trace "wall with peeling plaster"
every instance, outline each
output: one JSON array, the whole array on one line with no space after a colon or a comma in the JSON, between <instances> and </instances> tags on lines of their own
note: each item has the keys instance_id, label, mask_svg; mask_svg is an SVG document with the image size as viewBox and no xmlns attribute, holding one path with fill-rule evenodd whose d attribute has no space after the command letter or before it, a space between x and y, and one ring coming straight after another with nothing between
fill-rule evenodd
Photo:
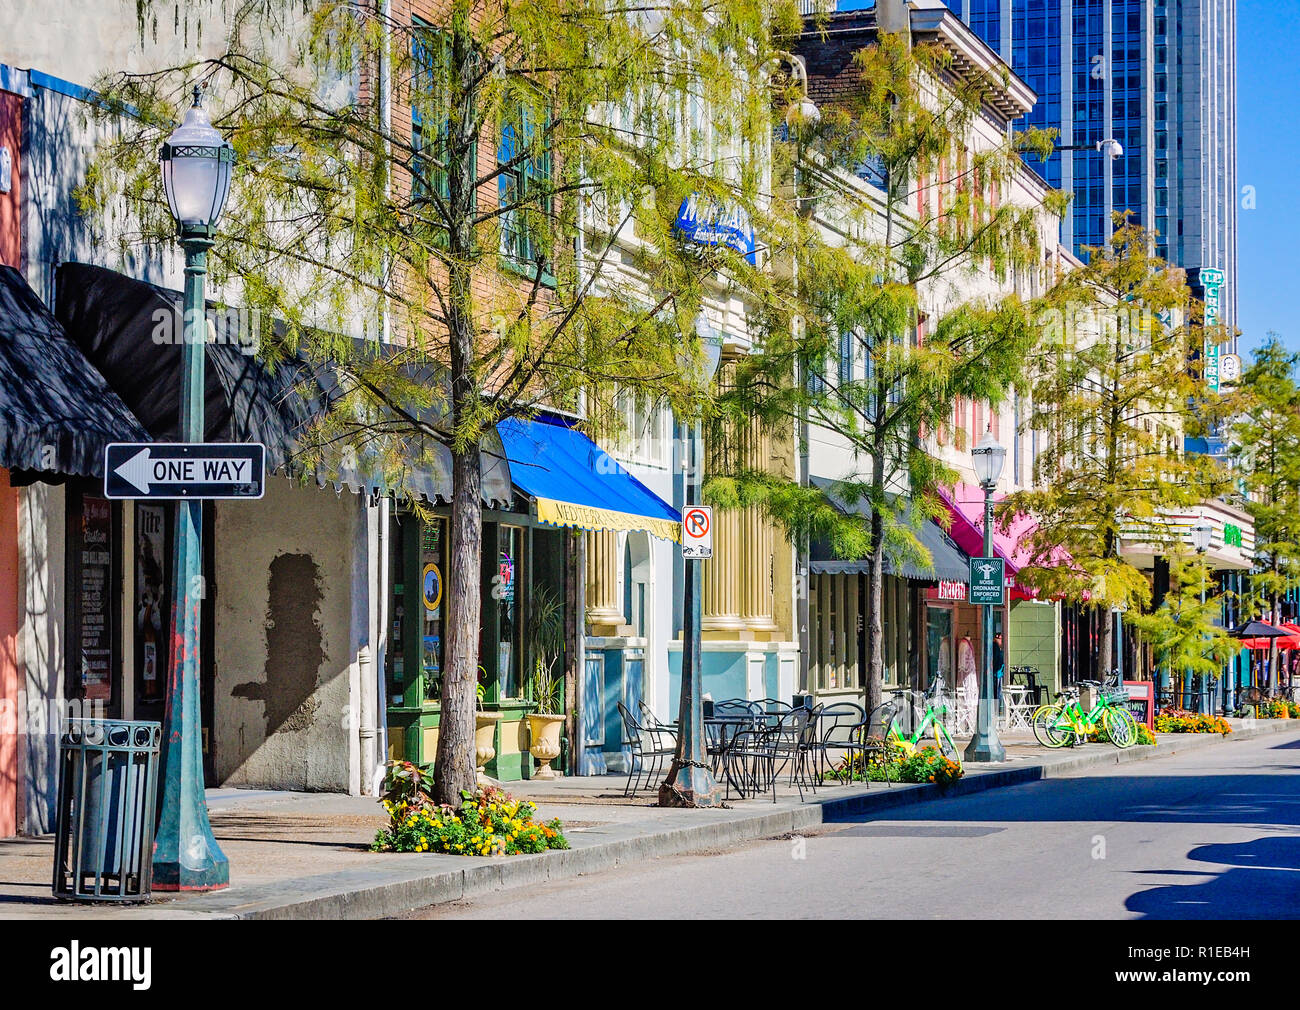
<instances>
[{"instance_id":1,"label":"wall with peeling plaster","mask_svg":"<svg viewBox=\"0 0 1300 1010\"><path fill-rule=\"evenodd\" d=\"M356 650L352 640L353 552L361 505L356 495L302 486L281 477L269 477L263 501L217 504L215 524L215 636L214 763L222 784L298 790L350 791L355 775L350 718L350 677Z\"/></svg>"}]
</instances>

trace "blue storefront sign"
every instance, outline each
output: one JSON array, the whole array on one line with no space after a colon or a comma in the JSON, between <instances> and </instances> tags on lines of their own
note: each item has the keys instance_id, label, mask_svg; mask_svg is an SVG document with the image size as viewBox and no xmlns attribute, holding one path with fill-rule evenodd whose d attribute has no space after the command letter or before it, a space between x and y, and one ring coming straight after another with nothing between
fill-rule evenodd
<instances>
[{"instance_id":1,"label":"blue storefront sign","mask_svg":"<svg viewBox=\"0 0 1300 1010\"><path fill-rule=\"evenodd\" d=\"M725 206L693 193L684 200L680 206L674 227L686 241L703 246L725 246L741 253L750 264L756 265L756 246L752 224L747 213L742 208Z\"/></svg>"}]
</instances>

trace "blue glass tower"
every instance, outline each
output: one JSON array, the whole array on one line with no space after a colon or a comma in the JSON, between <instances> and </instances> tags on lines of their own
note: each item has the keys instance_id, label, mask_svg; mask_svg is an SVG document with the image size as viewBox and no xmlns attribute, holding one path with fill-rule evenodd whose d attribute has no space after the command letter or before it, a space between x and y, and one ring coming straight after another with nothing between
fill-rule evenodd
<instances>
[{"instance_id":1,"label":"blue glass tower","mask_svg":"<svg viewBox=\"0 0 1300 1010\"><path fill-rule=\"evenodd\" d=\"M1223 271L1222 311L1225 322L1235 321L1237 252L1236 99L1236 0L946 0L947 4L1040 95L1026 125L1058 128L1060 146L1082 146L1113 137L1123 146L1124 156L1112 162L1112 206L1158 232L1157 253L1190 270L1209 268ZM1104 155L1090 148L1058 152L1045 164L1032 157L1030 164L1051 184L1074 194L1073 210L1062 225L1062 241L1080 256L1105 241Z\"/></svg>"}]
</instances>

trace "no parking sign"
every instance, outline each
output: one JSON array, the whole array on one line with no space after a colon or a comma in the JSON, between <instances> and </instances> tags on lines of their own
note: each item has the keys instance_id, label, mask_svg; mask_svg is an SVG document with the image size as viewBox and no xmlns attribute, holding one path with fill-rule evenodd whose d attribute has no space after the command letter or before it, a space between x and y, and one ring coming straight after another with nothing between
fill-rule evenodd
<instances>
[{"instance_id":1,"label":"no parking sign","mask_svg":"<svg viewBox=\"0 0 1300 1010\"><path fill-rule=\"evenodd\" d=\"M684 559L704 560L712 558L712 506L689 506L682 511L682 555Z\"/></svg>"}]
</instances>

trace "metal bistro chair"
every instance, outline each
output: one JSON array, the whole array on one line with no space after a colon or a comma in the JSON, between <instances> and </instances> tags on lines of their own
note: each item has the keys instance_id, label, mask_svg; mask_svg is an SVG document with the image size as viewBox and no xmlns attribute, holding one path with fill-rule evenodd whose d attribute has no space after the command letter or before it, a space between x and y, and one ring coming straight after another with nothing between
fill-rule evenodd
<instances>
[{"instance_id":1,"label":"metal bistro chair","mask_svg":"<svg viewBox=\"0 0 1300 1010\"><path fill-rule=\"evenodd\" d=\"M715 776L721 772L726 761L726 751L730 743L726 727L720 723L705 720L706 750L711 759L712 770ZM718 719L728 718L748 720L755 717L754 708L749 701L741 699L729 699L714 703L713 716Z\"/></svg>"},{"instance_id":2,"label":"metal bistro chair","mask_svg":"<svg viewBox=\"0 0 1300 1010\"><path fill-rule=\"evenodd\" d=\"M856 754L861 754L863 765L863 778L867 783L867 762L870 754L879 754L885 757L883 764L887 786L892 785L889 775L889 752L888 733L898 711L898 702L890 701L877 706L865 720L852 728L849 740L845 746L847 762L847 781L851 781Z\"/></svg>"},{"instance_id":3,"label":"metal bistro chair","mask_svg":"<svg viewBox=\"0 0 1300 1010\"><path fill-rule=\"evenodd\" d=\"M753 703L762 713L770 715L784 716L793 710L793 706L786 702L771 698L765 698Z\"/></svg>"},{"instance_id":4,"label":"metal bistro chair","mask_svg":"<svg viewBox=\"0 0 1300 1010\"><path fill-rule=\"evenodd\" d=\"M625 797L639 791L642 772L646 773L647 786L657 780L665 758L676 751L676 733L672 728L661 724L651 727L644 726L635 719L621 700L617 705L623 726L623 745L630 747L628 778L624 793ZM665 747L664 738L672 739L672 746Z\"/></svg>"},{"instance_id":5,"label":"metal bistro chair","mask_svg":"<svg viewBox=\"0 0 1300 1010\"><path fill-rule=\"evenodd\" d=\"M780 716L774 728L776 732L775 755L780 762L779 771L790 770L789 784L798 786L801 803L803 799L803 790L806 785L815 793L816 784L813 770L817 740L817 722L820 712L820 705L817 709L793 708Z\"/></svg>"},{"instance_id":6,"label":"metal bistro chair","mask_svg":"<svg viewBox=\"0 0 1300 1010\"><path fill-rule=\"evenodd\" d=\"M866 715L864 708L852 702L841 702L822 707L819 721L820 743L818 754L818 772L823 779L830 767L830 748L842 749L853 740L853 731L864 723Z\"/></svg>"},{"instance_id":7,"label":"metal bistro chair","mask_svg":"<svg viewBox=\"0 0 1300 1010\"><path fill-rule=\"evenodd\" d=\"M807 767L812 751L806 745L811 713L802 707L780 716L777 723L739 732L728 750L729 778L736 782L743 795L747 792L752 796L770 791L776 803L776 782L788 766L791 771L791 782L798 787L801 801L805 784L811 785Z\"/></svg>"},{"instance_id":8,"label":"metal bistro chair","mask_svg":"<svg viewBox=\"0 0 1300 1010\"><path fill-rule=\"evenodd\" d=\"M678 725L674 722L664 722L660 720L643 700L638 700L638 709L640 713L642 726L651 733L668 733L675 737Z\"/></svg>"},{"instance_id":9,"label":"metal bistro chair","mask_svg":"<svg viewBox=\"0 0 1300 1010\"><path fill-rule=\"evenodd\" d=\"M780 718L766 712L756 702L742 703L750 721L735 733L726 747L723 759L726 772L728 795L731 785L735 784L742 798L771 790L775 801L775 778L785 766L784 759L778 768L778 750L780 746ZM728 714L741 715L739 707Z\"/></svg>"}]
</instances>

